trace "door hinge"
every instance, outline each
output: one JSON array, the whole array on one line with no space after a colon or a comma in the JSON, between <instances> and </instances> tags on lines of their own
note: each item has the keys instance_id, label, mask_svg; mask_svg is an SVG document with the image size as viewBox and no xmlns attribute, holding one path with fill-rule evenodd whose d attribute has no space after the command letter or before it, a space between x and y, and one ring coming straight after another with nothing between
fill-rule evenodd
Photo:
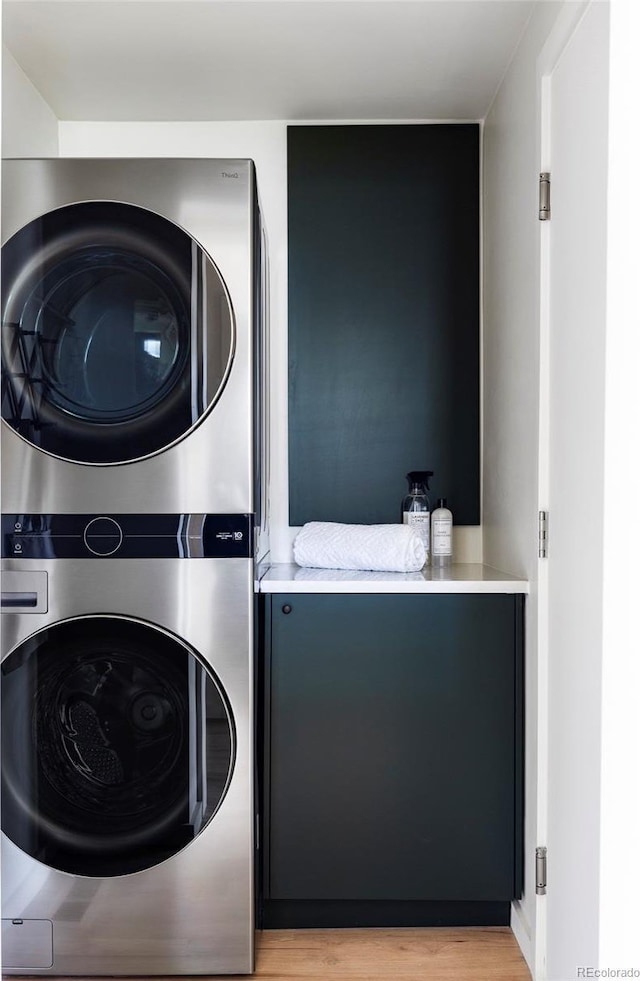
<instances>
[{"instance_id":1,"label":"door hinge","mask_svg":"<svg viewBox=\"0 0 640 981\"><path fill-rule=\"evenodd\" d=\"M541 172L539 178L539 220L545 221L550 219L550 172Z\"/></svg>"},{"instance_id":2,"label":"door hinge","mask_svg":"<svg viewBox=\"0 0 640 981\"><path fill-rule=\"evenodd\" d=\"M548 512L540 509L538 518L539 546L539 558L544 558L548 557Z\"/></svg>"},{"instance_id":3,"label":"door hinge","mask_svg":"<svg viewBox=\"0 0 640 981\"><path fill-rule=\"evenodd\" d=\"M541 846L536 848L536 895L546 895L547 883L547 847Z\"/></svg>"}]
</instances>

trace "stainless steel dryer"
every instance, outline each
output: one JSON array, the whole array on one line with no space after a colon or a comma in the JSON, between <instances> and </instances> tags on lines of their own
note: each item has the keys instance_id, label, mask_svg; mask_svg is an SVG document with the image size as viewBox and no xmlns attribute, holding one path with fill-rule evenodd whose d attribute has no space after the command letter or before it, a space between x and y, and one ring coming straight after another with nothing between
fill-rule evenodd
<instances>
[{"instance_id":1,"label":"stainless steel dryer","mask_svg":"<svg viewBox=\"0 0 640 981\"><path fill-rule=\"evenodd\" d=\"M253 645L251 529L250 515L33 515L23 513L3 516L2 647L2 944L4 974L121 975L250 973L253 967Z\"/></svg>"},{"instance_id":2,"label":"stainless steel dryer","mask_svg":"<svg viewBox=\"0 0 640 981\"><path fill-rule=\"evenodd\" d=\"M2 506L5 512L59 513L90 510L127 513L259 513L261 383L265 360L260 349L264 332L265 253L253 162L244 160L150 159L19 159L2 163L2 451L3 455Z\"/></svg>"}]
</instances>

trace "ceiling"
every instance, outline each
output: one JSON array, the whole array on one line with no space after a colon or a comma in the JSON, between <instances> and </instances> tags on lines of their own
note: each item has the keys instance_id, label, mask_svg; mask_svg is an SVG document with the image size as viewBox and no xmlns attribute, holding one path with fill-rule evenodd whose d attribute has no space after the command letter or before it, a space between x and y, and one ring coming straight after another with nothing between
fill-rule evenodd
<instances>
[{"instance_id":1,"label":"ceiling","mask_svg":"<svg viewBox=\"0 0 640 981\"><path fill-rule=\"evenodd\" d=\"M534 6L533 0L3 0L3 41L60 120L133 120L354 119L483 119Z\"/></svg>"}]
</instances>

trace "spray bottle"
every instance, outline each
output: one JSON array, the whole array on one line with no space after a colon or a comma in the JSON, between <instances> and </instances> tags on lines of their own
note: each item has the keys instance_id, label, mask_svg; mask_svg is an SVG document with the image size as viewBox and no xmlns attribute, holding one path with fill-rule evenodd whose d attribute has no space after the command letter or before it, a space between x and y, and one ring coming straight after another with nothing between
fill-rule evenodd
<instances>
[{"instance_id":1,"label":"spray bottle","mask_svg":"<svg viewBox=\"0 0 640 981\"><path fill-rule=\"evenodd\" d=\"M405 497L402 504L402 522L411 526L419 535L424 542L426 555L426 564L429 564L430 532L430 505L427 493L429 486L429 478L433 475L433 471L412 471L407 474L407 479L409 483L409 493Z\"/></svg>"}]
</instances>

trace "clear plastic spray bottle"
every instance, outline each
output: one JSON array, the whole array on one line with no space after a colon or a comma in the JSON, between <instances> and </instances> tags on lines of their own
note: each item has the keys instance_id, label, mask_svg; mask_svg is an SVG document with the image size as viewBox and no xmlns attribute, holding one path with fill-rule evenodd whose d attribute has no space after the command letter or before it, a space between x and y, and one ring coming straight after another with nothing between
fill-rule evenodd
<instances>
[{"instance_id":1,"label":"clear plastic spray bottle","mask_svg":"<svg viewBox=\"0 0 640 981\"><path fill-rule=\"evenodd\" d=\"M430 505L427 493L429 486L429 478L434 475L432 471L412 471L407 474L407 479L409 483L409 492L402 501L402 520L404 524L408 524L419 534L425 545L426 559L425 565L429 563L430 541Z\"/></svg>"}]
</instances>

